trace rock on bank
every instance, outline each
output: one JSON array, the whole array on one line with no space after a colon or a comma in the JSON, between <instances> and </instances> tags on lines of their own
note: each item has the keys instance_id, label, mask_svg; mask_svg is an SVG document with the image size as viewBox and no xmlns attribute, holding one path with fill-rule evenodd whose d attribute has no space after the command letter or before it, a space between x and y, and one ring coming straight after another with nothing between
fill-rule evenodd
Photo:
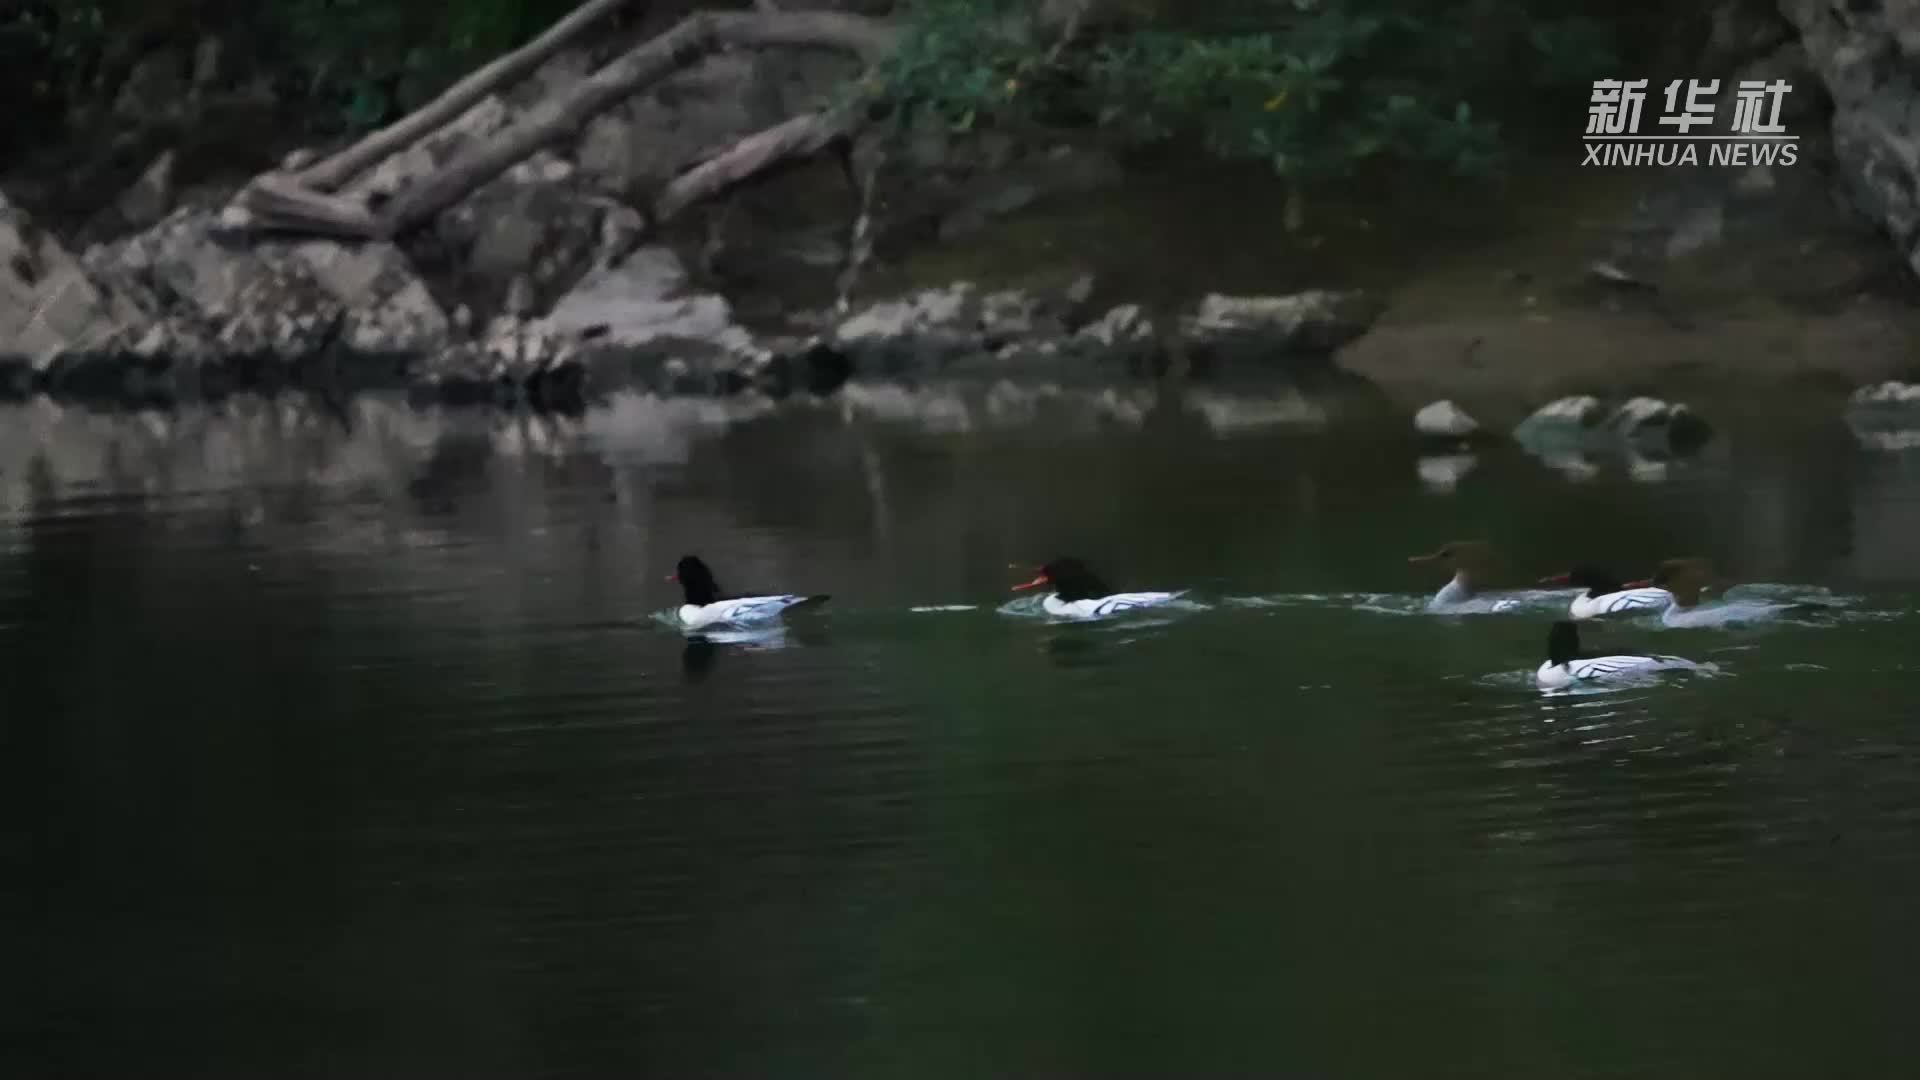
<instances>
[{"instance_id":1,"label":"rock on bank","mask_svg":"<svg viewBox=\"0 0 1920 1080\"><path fill-rule=\"evenodd\" d=\"M849 378L899 378L972 372L1155 376L1182 357L1193 368L1238 364L1292 370L1319 365L1372 324L1378 306L1355 293L1310 292L1292 296L1204 297L1190 311L1156 319L1137 304L1090 310L1088 277L1053 295L1030 289L984 292L967 282L867 304L837 319L811 316L817 332L756 334L740 323L726 297L700 288L671 248L606 243L590 267L545 306L532 297L511 298L493 318L478 323L463 304L448 306L406 253L391 243L260 240L211 210L180 210L145 231L72 255L24 213L0 200L0 388L77 396L170 400L287 384L336 388L406 387L429 399L565 406L631 388L724 395L741 389L830 391Z\"/></svg>"}]
</instances>

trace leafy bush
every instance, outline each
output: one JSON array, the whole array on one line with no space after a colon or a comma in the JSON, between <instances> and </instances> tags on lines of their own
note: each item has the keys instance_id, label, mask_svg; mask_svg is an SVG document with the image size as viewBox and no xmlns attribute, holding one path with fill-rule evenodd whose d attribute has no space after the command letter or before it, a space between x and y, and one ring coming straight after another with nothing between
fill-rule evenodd
<instances>
[{"instance_id":1,"label":"leafy bush","mask_svg":"<svg viewBox=\"0 0 1920 1080\"><path fill-rule=\"evenodd\" d=\"M1497 117L1503 100L1575 85L1607 72L1617 50L1625 6L1654 9L1653 0L1218 0L1067 0L1124 12L1127 26L1104 25L1073 48L1052 55L1057 28L1040 26L1038 12L1062 6L1062 0L897 0L909 30L900 49L879 71L880 89L906 120L926 117L961 128L1034 119L1094 124L1122 139L1146 143L1187 141L1217 157L1261 161L1288 178L1306 183L1341 176L1371 161L1398 160L1440 164L1465 172L1485 171L1499 160ZM525 40L575 6L576 0L456 0L442 5L396 0L31 0L0 16L0 91L34 108L14 111L13 123L45 123L75 104L105 99L141 54L160 45L185 53L205 34L218 33L257 70L281 71L283 97L323 105L341 127L362 130L420 102L461 72Z\"/></svg>"},{"instance_id":2,"label":"leafy bush","mask_svg":"<svg viewBox=\"0 0 1920 1080\"><path fill-rule=\"evenodd\" d=\"M419 101L466 69L524 41L575 7L573 0L459 0L445 5L383 0L41 0L0 16L0 51L9 69L0 75L12 97L53 112L111 94L120 75L146 51L161 47L187 54L202 37L217 34L227 41L230 55L245 55L264 69L278 69L294 94L337 105L342 126L358 129L378 122L393 110Z\"/></svg>"},{"instance_id":3,"label":"leafy bush","mask_svg":"<svg viewBox=\"0 0 1920 1080\"><path fill-rule=\"evenodd\" d=\"M1212 156L1263 161L1278 174L1304 184L1345 176L1368 162L1391 160L1437 164L1465 173L1484 173L1499 162L1498 124L1478 100L1586 84L1616 63L1615 26L1546 0L1485 0L1436 12L1436 5L1405 0L1246 0L1238 4L1195 4L1170 15L1166 10L1049 60L1050 43L1023 0L908 0L908 39L882 73L883 91L907 116L931 115L960 128L1047 113L1079 112L1114 134L1135 142L1190 141Z\"/></svg>"}]
</instances>

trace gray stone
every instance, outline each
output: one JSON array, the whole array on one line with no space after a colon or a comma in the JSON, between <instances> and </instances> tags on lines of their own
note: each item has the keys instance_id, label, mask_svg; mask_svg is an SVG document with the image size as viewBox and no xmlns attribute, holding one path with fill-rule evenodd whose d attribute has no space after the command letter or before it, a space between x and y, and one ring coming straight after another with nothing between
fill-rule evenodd
<instances>
[{"instance_id":1,"label":"gray stone","mask_svg":"<svg viewBox=\"0 0 1920 1080\"><path fill-rule=\"evenodd\" d=\"M1920 446L1920 384L1890 380L1857 389L1850 397L1844 420L1862 446L1878 451L1903 452Z\"/></svg>"},{"instance_id":2,"label":"gray stone","mask_svg":"<svg viewBox=\"0 0 1920 1080\"><path fill-rule=\"evenodd\" d=\"M1162 351L1154 323L1139 304L1124 304L1115 306L1074 333L1067 343L1073 353L1121 369L1143 374L1159 358Z\"/></svg>"},{"instance_id":3,"label":"gray stone","mask_svg":"<svg viewBox=\"0 0 1920 1080\"><path fill-rule=\"evenodd\" d=\"M60 357L101 349L142 323L143 312L123 296L102 288L88 274L83 264L36 224L26 212L14 207L0 194L0 362L40 372Z\"/></svg>"},{"instance_id":4,"label":"gray stone","mask_svg":"<svg viewBox=\"0 0 1920 1080\"><path fill-rule=\"evenodd\" d=\"M854 370L862 374L886 374L939 368L954 359L983 351L985 342L980 331L980 301L975 287L967 281L939 289L929 289L898 299L874 304L842 321L830 334L830 343L847 356Z\"/></svg>"},{"instance_id":5,"label":"gray stone","mask_svg":"<svg viewBox=\"0 0 1920 1080\"><path fill-rule=\"evenodd\" d=\"M1920 384L1903 382L1896 380L1888 380L1883 382L1862 387L1850 395L1849 404L1854 407L1873 408L1877 407L1920 408Z\"/></svg>"},{"instance_id":6,"label":"gray stone","mask_svg":"<svg viewBox=\"0 0 1920 1080\"><path fill-rule=\"evenodd\" d=\"M161 153L140 176L117 200L116 208L124 224L135 229L150 227L162 219L170 209L173 195L173 172L176 154L170 149Z\"/></svg>"},{"instance_id":7,"label":"gray stone","mask_svg":"<svg viewBox=\"0 0 1920 1080\"><path fill-rule=\"evenodd\" d=\"M450 321L403 253L391 243L342 244L326 241L311 241L295 246L292 253L305 262L322 288L341 305L345 318L339 330L341 344L356 352L418 354L444 347L450 332Z\"/></svg>"},{"instance_id":8,"label":"gray stone","mask_svg":"<svg viewBox=\"0 0 1920 1080\"><path fill-rule=\"evenodd\" d=\"M1892 237L1909 266L1920 272L1920 108L1920 64L1920 5L1909 2L1860 3L1855 0L1780 0L1780 10L1798 29L1807 60L1833 99L1832 133L1834 153L1855 204Z\"/></svg>"},{"instance_id":9,"label":"gray stone","mask_svg":"<svg viewBox=\"0 0 1920 1080\"><path fill-rule=\"evenodd\" d=\"M1441 400L1426 405L1416 413L1413 421L1416 432L1424 436L1446 438L1462 438L1473 435L1480 430L1480 425L1469 415L1450 400Z\"/></svg>"},{"instance_id":10,"label":"gray stone","mask_svg":"<svg viewBox=\"0 0 1920 1080\"><path fill-rule=\"evenodd\" d=\"M589 124L579 144L578 163L589 183L605 193L624 198L649 194L705 154L784 118L779 90L769 81L769 67L753 53L728 53L711 58L658 84L653 91L599 115Z\"/></svg>"},{"instance_id":11,"label":"gray stone","mask_svg":"<svg viewBox=\"0 0 1920 1080\"><path fill-rule=\"evenodd\" d=\"M1366 332L1380 313L1379 305L1362 293L1315 290L1284 296L1230 296L1212 293L1203 298L1192 315L1181 320L1180 339L1185 348L1198 355L1236 355L1267 361L1301 355L1325 356Z\"/></svg>"},{"instance_id":12,"label":"gray stone","mask_svg":"<svg viewBox=\"0 0 1920 1080\"><path fill-rule=\"evenodd\" d=\"M1595 396L1566 396L1538 409L1513 430L1514 439L1531 452L1544 457L1557 457L1591 451L1612 452L1635 446L1675 453L1689 452L1711 437L1711 427L1686 405L1643 396L1631 398L1610 408Z\"/></svg>"},{"instance_id":13,"label":"gray stone","mask_svg":"<svg viewBox=\"0 0 1920 1080\"><path fill-rule=\"evenodd\" d=\"M714 390L765 356L764 351L749 332L734 321L730 304L717 294L690 291L685 267L669 248L642 247L616 266L592 270L536 326L559 341L566 341L588 395L636 386L664 389Z\"/></svg>"},{"instance_id":14,"label":"gray stone","mask_svg":"<svg viewBox=\"0 0 1920 1080\"><path fill-rule=\"evenodd\" d=\"M1039 296L1027 290L1000 290L982 297L980 307L980 329L990 349L1015 340L1042 336L1057 338L1064 334L1064 325Z\"/></svg>"},{"instance_id":15,"label":"gray stone","mask_svg":"<svg viewBox=\"0 0 1920 1080\"><path fill-rule=\"evenodd\" d=\"M1598 398L1588 395L1577 395L1559 398L1537 409L1514 429L1513 436L1516 441L1530 448L1577 446L1585 445L1589 440L1589 432L1602 420L1604 407Z\"/></svg>"}]
</instances>

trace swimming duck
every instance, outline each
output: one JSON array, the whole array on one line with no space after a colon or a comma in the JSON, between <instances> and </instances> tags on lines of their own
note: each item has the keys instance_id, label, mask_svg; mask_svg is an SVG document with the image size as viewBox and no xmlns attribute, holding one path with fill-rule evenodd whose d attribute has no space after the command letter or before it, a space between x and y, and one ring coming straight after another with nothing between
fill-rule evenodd
<instances>
[{"instance_id":1,"label":"swimming duck","mask_svg":"<svg viewBox=\"0 0 1920 1080\"><path fill-rule=\"evenodd\" d=\"M675 573L666 579L682 586L685 602L676 612L679 622L688 629L727 624L738 625L770 621L795 608L823 603L829 599L827 594L813 595L778 594L726 597L707 565L698 556L686 555L678 561Z\"/></svg>"},{"instance_id":2,"label":"swimming duck","mask_svg":"<svg viewBox=\"0 0 1920 1080\"><path fill-rule=\"evenodd\" d=\"M1657 568L1653 577L1642 582L1630 583L1628 587L1651 586L1665 588L1672 596L1672 602L1661 614L1662 625L1675 628L1699 628L1764 620L1786 614L1824 610L1823 606L1809 603L1772 603L1752 601L1725 601L1703 606L1700 602L1701 593L1714 578L1712 564L1706 559L1689 557L1664 560Z\"/></svg>"},{"instance_id":3,"label":"swimming duck","mask_svg":"<svg viewBox=\"0 0 1920 1080\"><path fill-rule=\"evenodd\" d=\"M1577 627L1571 620L1559 620L1551 627L1547 641L1548 659L1536 670L1536 683L1543 690L1563 689L1581 683L1604 681L1664 670L1696 668L1696 663L1677 656L1623 654L1599 656L1582 655Z\"/></svg>"},{"instance_id":4,"label":"swimming duck","mask_svg":"<svg viewBox=\"0 0 1920 1080\"><path fill-rule=\"evenodd\" d=\"M1074 557L1060 557L1041 566L1032 580L1012 587L1013 592L1050 585L1053 590L1042 599L1042 609L1055 617L1081 619L1099 618L1125 611L1162 605L1175 599L1182 593L1161 591L1116 593L1081 560Z\"/></svg>"},{"instance_id":5,"label":"swimming duck","mask_svg":"<svg viewBox=\"0 0 1920 1080\"><path fill-rule=\"evenodd\" d=\"M1440 563L1443 568L1452 568L1452 578L1428 601L1427 611L1445 611L1480 610L1495 612L1512 609L1518 605L1517 599L1483 597L1476 592L1476 580L1484 577L1491 560L1491 547L1482 541L1457 540L1445 544L1433 553L1408 557L1409 564Z\"/></svg>"}]
</instances>

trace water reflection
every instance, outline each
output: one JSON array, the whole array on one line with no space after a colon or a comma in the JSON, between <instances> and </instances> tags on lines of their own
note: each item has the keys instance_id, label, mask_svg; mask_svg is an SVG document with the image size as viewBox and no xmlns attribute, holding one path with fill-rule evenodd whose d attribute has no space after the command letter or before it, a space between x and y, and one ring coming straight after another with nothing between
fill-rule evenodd
<instances>
[{"instance_id":1,"label":"water reflection","mask_svg":"<svg viewBox=\"0 0 1920 1080\"><path fill-rule=\"evenodd\" d=\"M1456 490L1461 480L1479 466L1479 457L1471 453L1444 455L1428 455L1418 458L1417 473L1424 487L1437 494L1448 494Z\"/></svg>"},{"instance_id":2,"label":"water reflection","mask_svg":"<svg viewBox=\"0 0 1920 1080\"><path fill-rule=\"evenodd\" d=\"M712 640L702 635L691 635L687 640L682 653L682 668L688 682L693 683L704 681L712 671L719 649Z\"/></svg>"},{"instance_id":3,"label":"water reflection","mask_svg":"<svg viewBox=\"0 0 1920 1080\"><path fill-rule=\"evenodd\" d=\"M1450 495L1469 524L1482 519L1481 505L1591 505L1614 526L1673 537L1611 560L1648 559L1717 538L1745 575L1775 578L1801 563L1883 580L1911 574L1920 476L1900 453L1858 462L1847 455L1860 437L1835 422L1839 438L1787 439L1729 424L1705 455L1677 461L1623 445L1610 457L1585 447L1420 456L1375 420L1368 403L1294 389L1026 386L1005 382L922 387L860 387L821 403L620 396L577 417L407 406L402 400L362 396L333 409L298 397L234 399L165 413L96 411L40 400L0 407L0 544L20 543L20 522L86 498L164 500L201 510L193 520L269 546L323 518L322 545L341 554L489 545L508 566L558 544L577 545L584 563L633 573L658 562L663 537L741 537L748 571L774 581L816 577L815 565L841 579L864 557L904 558L911 550L926 567L955 567L1009 526L1036 534L1035 546L1100 548L1103 534L1131 531L1157 537L1165 556L1142 569L1182 585L1213 547L1235 535L1282 550L1331 506L1360 499L1385 507L1416 489ZM802 550L773 535L822 527L845 536L841 523L861 523L858 551ZM969 601L958 573L928 571L948 584L917 606ZM1532 460L1569 486L1550 493L1511 463ZM1029 458L1036 433L1067 449L1041 469ZM1622 486L1672 491L1675 502L1627 494ZM1366 588L1377 571L1342 586ZM970 431L970 444L939 440Z\"/></svg>"}]
</instances>

